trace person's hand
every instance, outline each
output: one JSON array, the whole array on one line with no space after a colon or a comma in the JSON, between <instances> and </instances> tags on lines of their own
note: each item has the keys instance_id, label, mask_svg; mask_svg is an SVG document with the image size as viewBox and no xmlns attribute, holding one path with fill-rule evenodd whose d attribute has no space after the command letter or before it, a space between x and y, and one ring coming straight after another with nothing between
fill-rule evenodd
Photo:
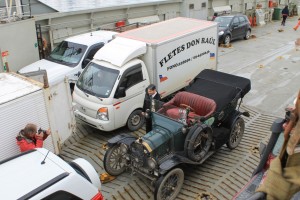
<instances>
[{"instance_id":1,"label":"person's hand","mask_svg":"<svg viewBox=\"0 0 300 200\"><path fill-rule=\"evenodd\" d=\"M144 117L145 113L144 112L141 113Z\"/></svg>"},{"instance_id":2,"label":"person's hand","mask_svg":"<svg viewBox=\"0 0 300 200\"><path fill-rule=\"evenodd\" d=\"M44 133L42 132L38 133L36 133L35 138L38 139L42 140L44 135Z\"/></svg>"},{"instance_id":3,"label":"person's hand","mask_svg":"<svg viewBox=\"0 0 300 200\"><path fill-rule=\"evenodd\" d=\"M47 131L46 129L46 134L49 135L51 134L51 130L50 127Z\"/></svg>"}]
</instances>

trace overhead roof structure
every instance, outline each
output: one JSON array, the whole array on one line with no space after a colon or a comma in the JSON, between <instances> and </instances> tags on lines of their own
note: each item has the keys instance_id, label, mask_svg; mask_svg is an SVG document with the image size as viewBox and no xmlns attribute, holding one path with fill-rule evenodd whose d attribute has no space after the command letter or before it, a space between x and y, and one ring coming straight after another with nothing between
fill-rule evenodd
<instances>
[{"instance_id":1,"label":"overhead roof structure","mask_svg":"<svg viewBox=\"0 0 300 200\"><path fill-rule=\"evenodd\" d=\"M37 0L40 2L58 11L59 12L71 12L75 11L84 10L95 9L112 7L119 6L139 5L144 4L159 2L172 2L172 0L75 0L77 1L71 0Z\"/></svg>"}]
</instances>

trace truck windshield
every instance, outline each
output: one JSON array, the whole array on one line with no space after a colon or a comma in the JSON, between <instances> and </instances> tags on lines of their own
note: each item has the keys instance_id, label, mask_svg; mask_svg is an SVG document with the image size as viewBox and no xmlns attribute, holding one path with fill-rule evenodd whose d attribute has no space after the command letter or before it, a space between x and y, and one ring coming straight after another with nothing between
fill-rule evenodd
<instances>
[{"instance_id":1,"label":"truck windshield","mask_svg":"<svg viewBox=\"0 0 300 200\"><path fill-rule=\"evenodd\" d=\"M78 88L87 93L95 96L105 98L109 97L119 73L119 71L101 66L92 62L90 62L90 63L83 72L81 76L79 78L76 84Z\"/></svg>"},{"instance_id":2,"label":"truck windshield","mask_svg":"<svg viewBox=\"0 0 300 200\"><path fill-rule=\"evenodd\" d=\"M82 57L86 51L87 47L86 45L79 44L66 41L62 41L50 54L46 59L54 62L72 67L76 66L80 61Z\"/></svg>"}]
</instances>

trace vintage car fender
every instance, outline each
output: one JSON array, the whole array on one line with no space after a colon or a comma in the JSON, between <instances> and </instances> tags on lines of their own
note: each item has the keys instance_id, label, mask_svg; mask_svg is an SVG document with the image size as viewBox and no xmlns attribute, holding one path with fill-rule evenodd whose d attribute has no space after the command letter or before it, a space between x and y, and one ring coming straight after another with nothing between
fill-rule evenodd
<instances>
[{"instance_id":1,"label":"vintage car fender","mask_svg":"<svg viewBox=\"0 0 300 200\"><path fill-rule=\"evenodd\" d=\"M128 134L123 134L125 133L118 135L108 140L107 145L110 147L115 145L116 144L124 143L125 144L129 146L132 142L134 142L137 138Z\"/></svg>"},{"instance_id":2,"label":"vintage car fender","mask_svg":"<svg viewBox=\"0 0 300 200\"><path fill-rule=\"evenodd\" d=\"M173 157L160 164L159 169L159 174L163 175L167 173L169 171L176 166L177 166L182 163L184 162L182 161L176 157L174 155Z\"/></svg>"},{"instance_id":3,"label":"vintage car fender","mask_svg":"<svg viewBox=\"0 0 300 200\"><path fill-rule=\"evenodd\" d=\"M226 120L225 124L226 124L225 126L230 129L234 123L243 113L239 111L235 110L233 112L227 120Z\"/></svg>"}]
</instances>

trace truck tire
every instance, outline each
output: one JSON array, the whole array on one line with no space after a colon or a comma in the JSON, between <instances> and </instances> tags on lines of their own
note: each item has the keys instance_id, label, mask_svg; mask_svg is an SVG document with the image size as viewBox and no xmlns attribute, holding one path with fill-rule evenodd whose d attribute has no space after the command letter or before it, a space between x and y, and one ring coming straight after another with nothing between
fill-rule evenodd
<instances>
[{"instance_id":1,"label":"truck tire","mask_svg":"<svg viewBox=\"0 0 300 200\"><path fill-rule=\"evenodd\" d=\"M195 131L190 134L192 134L188 142L186 151L189 158L194 161L197 162L201 161L205 156L209 150L211 146L213 138L212 135L212 129L209 127L203 127L205 128L200 127L195 130Z\"/></svg>"},{"instance_id":2,"label":"truck tire","mask_svg":"<svg viewBox=\"0 0 300 200\"><path fill-rule=\"evenodd\" d=\"M155 184L155 188L154 195L155 200L175 199L182 187L184 180L184 173L182 169L178 168L174 168L165 175L160 177Z\"/></svg>"},{"instance_id":3,"label":"truck tire","mask_svg":"<svg viewBox=\"0 0 300 200\"><path fill-rule=\"evenodd\" d=\"M106 152L104 156L103 165L104 163L104 168L109 175L115 176L119 175L124 172L126 168L125 163L126 162L125 160L124 153L121 151L119 143L109 148Z\"/></svg>"},{"instance_id":4,"label":"truck tire","mask_svg":"<svg viewBox=\"0 0 300 200\"><path fill-rule=\"evenodd\" d=\"M140 110L136 110L132 112L129 117L127 121L127 126L130 131L135 131L139 129L143 126L145 119L143 115L142 116L142 111Z\"/></svg>"},{"instance_id":5,"label":"truck tire","mask_svg":"<svg viewBox=\"0 0 300 200\"><path fill-rule=\"evenodd\" d=\"M229 139L227 143L226 144L229 149L235 149L239 144L243 136L245 128L245 124L243 119L240 117L238 117L234 122L231 127L231 129Z\"/></svg>"}]
</instances>

